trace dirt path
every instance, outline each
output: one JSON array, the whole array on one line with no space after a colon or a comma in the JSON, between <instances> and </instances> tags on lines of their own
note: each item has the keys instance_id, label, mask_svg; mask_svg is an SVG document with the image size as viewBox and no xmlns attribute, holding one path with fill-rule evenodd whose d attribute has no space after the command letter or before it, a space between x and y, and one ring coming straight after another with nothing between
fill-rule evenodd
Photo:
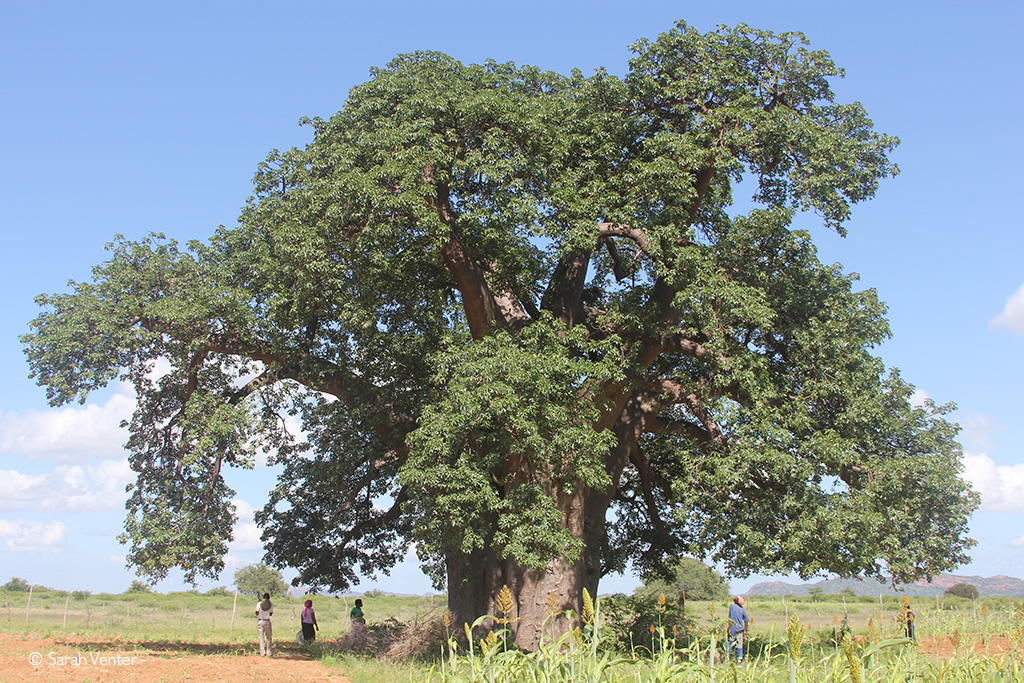
<instances>
[{"instance_id":1,"label":"dirt path","mask_svg":"<svg viewBox=\"0 0 1024 683\"><path fill-rule=\"evenodd\" d=\"M953 658L958 651L963 652L967 651L980 655L988 655L992 656L1010 654L1013 650L1013 646L1007 637L991 637L984 641L978 638L971 637L962 643L954 644L953 638L948 636L940 637L924 637L920 639L920 653L933 656L943 660Z\"/></svg>"},{"instance_id":2,"label":"dirt path","mask_svg":"<svg viewBox=\"0 0 1024 683\"><path fill-rule=\"evenodd\" d=\"M121 683L125 682L154 683L263 683L292 681L306 683L350 683L344 675L313 660L295 644L286 644L277 649L273 658L258 657L252 645L253 654L239 654L236 646L185 643L108 641L100 639L80 639L72 637L43 638L0 633L0 683Z\"/></svg>"}]
</instances>

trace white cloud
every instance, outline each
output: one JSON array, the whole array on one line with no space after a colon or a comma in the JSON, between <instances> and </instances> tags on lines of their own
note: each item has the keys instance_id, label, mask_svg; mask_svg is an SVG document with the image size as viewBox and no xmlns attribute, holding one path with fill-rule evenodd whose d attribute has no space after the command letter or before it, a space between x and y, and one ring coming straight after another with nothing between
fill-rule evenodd
<instances>
[{"instance_id":1,"label":"white cloud","mask_svg":"<svg viewBox=\"0 0 1024 683\"><path fill-rule=\"evenodd\" d=\"M50 410L0 413L0 453L9 453L31 461L50 461L69 464L80 464L91 460L120 458L125 455L124 445L129 437L128 431L120 426L123 421L129 421L137 405L134 389L127 381L117 385L117 392L101 405L93 403ZM307 437L298 418L289 415L285 419L285 428L300 442L305 441ZM161 357L147 376L150 381L156 381L170 370L169 362ZM274 452L264 450L253 444L255 465L262 467L273 461ZM254 377L255 373L239 381Z\"/></svg>"},{"instance_id":2,"label":"white cloud","mask_svg":"<svg viewBox=\"0 0 1024 683\"><path fill-rule=\"evenodd\" d=\"M97 512L108 511L122 507L126 498L125 485L135 479L126 459L107 460L85 465L60 465L48 474L28 475L12 470L0 470L0 509L12 510L26 507L52 511Z\"/></svg>"},{"instance_id":3,"label":"white cloud","mask_svg":"<svg viewBox=\"0 0 1024 683\"><path fill-rule=\"evenodd\" d=\"M235 499L231 502L236 506L236 512L238 519L233 530L233 539L230 545L230 553L246 551L263 550L263 544L260 538L262 532L259 527L255 524L254 517L255 508L244 500Z\"/></svg>"},{"instance_id":4,"label":"white cloud","mask_svg":"<svg viewBox=\"0 0 1024 683\"><path fill-rule=\"evenodd\" d=\"M973 454L967 453L964 457L964 479L970 482L976 491L982 495L981 509L998 512L1009 512L1024 513L1024 463L1010 466L998 465L985 453Z\"/></svg>"},{"instance_id":5,"label":"white cloud","mask_svg":"<svg viewBox=\"0 0 1024 683\"><path fill-rule=\"evenodd\" d=\"M1019 547L1024 545L1024 534L1011 540L1011 545Z\"/></svg>"},{"instance_id":6,"label":"white cloud","mask_svg":"<svg viewBox=\"0 0 1024 683\"><path fill-rule=\"evenodd\" d=\"M1013 295L1010 296L1002 312L990 320L990 326L995 327L1001 327L1015 335L1024 336L1024 284L1022 284Z\"/></svg>"},{"instance_id":7,"label":"white cloud","mask_svg":"<svg viewBox=\"0 0 1024 683\"><path fill-rule=\"evenodd\" d=\"M910 398L910 404L915 408L924 406L925 402L931 397L926 392L920 389L915 389Z\"/></svg>"},{"instance_id":8,"label":"white cloud","mask_svg":"<svg viewBox=\"0 0 1024 683\"><path fill-rule=\"evenodd\" d=\"M995 419L974 411L967 410L957 419L961 427L960 440L969 451L979 452L993 449L992 437L994 433L1007 429L1004 425Z\"/></svg>"},{"instance_id":9,"label":"white cloud","mask_svg":"<svg viewBox=\"0 0 1024 683\"><path fill-rule=\"evenodd\" d=\"M67 407L57 410L0 414L0 452L15 454L29 460L49 460L71 464L102 458L123 456L123 445L127 439L127 431L120 428L121 421L130 418L135 406L134 396L122 390L108 399L103 405L89 404L82 407Z\"/></svg>"},{"instance_id":10,"label":"white cloud","mask_svg":"<svg viewBox=\"0 0 1024 683\"><path fill-rule=\"evenodd\" d=\"M56 521L45 523L40 521L19 519L12 521L0 519L0 538L6 538L5 546L9 551L18 552L58 552L62 550L68 529L63 523Z\"/></svg>"}]
</instances>

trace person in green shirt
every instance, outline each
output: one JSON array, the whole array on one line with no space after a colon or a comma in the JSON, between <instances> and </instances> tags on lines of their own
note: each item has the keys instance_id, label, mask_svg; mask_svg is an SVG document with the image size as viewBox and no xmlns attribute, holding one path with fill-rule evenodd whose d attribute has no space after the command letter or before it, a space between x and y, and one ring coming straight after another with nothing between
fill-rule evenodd
<instances>
[{"instance_id":1,"label":"person in green shirt","mask_svg":"<svg viewBox=\"0 0 1024 683\"><path fill-rule=\"evenodd\" d=\"M354 608L350 611L351 636L357 645L366 638L366 632L365 617L362 608L363 604L361 599L356 599Z\"/></svg>"},{"instance_id":2,"label":"person in green shirt","mask_svg":"<svg viewBox=\"0 0 1024 683\"><path fill-rule=\"evenodd\" d=\"M350 613L350 619L353 624L357 623L365 625L365 621L364 614L362 610L362 599L355 599L355 605Z\"/></svg>"}]
</instances>

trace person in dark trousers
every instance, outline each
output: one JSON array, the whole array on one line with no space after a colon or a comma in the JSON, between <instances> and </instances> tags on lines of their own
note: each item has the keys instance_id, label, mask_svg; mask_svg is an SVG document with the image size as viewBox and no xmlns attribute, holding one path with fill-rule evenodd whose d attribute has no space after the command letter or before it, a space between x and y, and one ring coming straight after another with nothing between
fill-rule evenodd
<instances>
[{"instance_id":1,"label":"person in dark trousers","mask_svg":"<svg viewBox=\"0 0 1024 683\"><path fill-rule=\"evenodd\" d=\"M916 641L915 630L915 616L908 603L907 607L905 623L906 637L909 639Z\"/></svg>"},{"instance_id":2,"label":"person in dark trousers","mask_svg":"<svg viewBox=\"0 0 1024 683\"><path fill-rule=\"evenodd\" d=\"M304 604L304 608L301 614L301 618L303 641L308 643L316 639L316 633L319 629L315 613L312 606L312 601L307 599Z\"/></svg>"},{"instance_id":3,"label":"person in dark trousers","mask_svg":"<svg viewBox=\"0 0 1024 683\"><path fill-rule=\"evenodd\" d=\"M737 654L737 661L742 664L744 655L743 651L744 637L750 622L748 615L744 607L744 599L737 595L730 606L728 615L729 619L727 635L727 659L731 654L734 647Z\"/></svg>"},{"instance_id":4,"label":"person in dark trousers","mask_svg":"<svg viewBox=\"0 0 1024 683\"><path fill-rule=\"evenodd\" d=\"M270 600L269 593L264 593L263 598L256 606L257 626L260 654L267 657L272 656L272 629L271 618L273 614L273 606Z\"/></svg>"}]
</instances>

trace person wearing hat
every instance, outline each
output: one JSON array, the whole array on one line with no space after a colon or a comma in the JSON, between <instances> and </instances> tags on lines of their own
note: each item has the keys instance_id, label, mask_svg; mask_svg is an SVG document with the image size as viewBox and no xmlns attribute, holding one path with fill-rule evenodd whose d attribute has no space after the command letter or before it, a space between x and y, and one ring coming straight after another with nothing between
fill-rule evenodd
<instances>
[{"instance_id":1,"label":"person wearing hat","mask_svg":"<svg viewBox=\"0 0 1024 683\"><path fill-rule=\"evenodd\" d=\"M727 659L731 654L733 649L736 648L737 658L737 662L742 663L743 659L743 650L744 636L750 622L750 620L744 607L744 599L739 596L734 596L733 603L730 607L728 615L729 619L727 635Z\"/></svg>"}]
</instances>

